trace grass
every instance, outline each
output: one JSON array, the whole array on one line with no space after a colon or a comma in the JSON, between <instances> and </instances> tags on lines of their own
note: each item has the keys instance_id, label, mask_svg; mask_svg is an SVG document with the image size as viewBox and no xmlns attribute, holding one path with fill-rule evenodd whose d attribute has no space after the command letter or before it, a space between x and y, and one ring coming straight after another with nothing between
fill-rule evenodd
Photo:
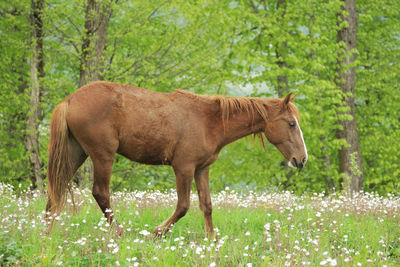
<instances>
[{"instance_id":1,"label":"grass","mask_svg":"<svg viewBox=\"0 0 400 267\"><path fill-rule=\"evenodd\" d=\"M398 266L400 262L400 235L399 222L400 198L390 195L383 197L372 194L361 194L352 199L337 195L327 197L317 194L298 197L288 192L278 193L260 193L250 192L244 196L228 189L213 196L214 209L213 214L214 224L217 228L217 240L208 240L205 235L203 217L197 206L197 197L192 195L192 206L188 214L178 222L167 236L161 239L147 239L145 233L150 232L173 212L176 196L174 191L163 193L157 192L121 192L113 194L112 200L115 214L124 229L124 234L120 237L116 237L113 229L106 225L101 213L88 190L75 190L75 208L70 202L59 217L50 236L45 233L47 228L43 219L46 196L30 192L24 192L17 197L10 185L0 184L0 265L41 266L187 266L387 266Z\"/></svg>"}]
</instances>

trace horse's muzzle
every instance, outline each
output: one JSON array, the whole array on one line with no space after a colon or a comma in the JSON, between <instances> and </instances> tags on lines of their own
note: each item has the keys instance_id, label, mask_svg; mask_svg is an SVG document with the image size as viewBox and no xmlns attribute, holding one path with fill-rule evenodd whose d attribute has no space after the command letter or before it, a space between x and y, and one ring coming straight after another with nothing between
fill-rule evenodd
<instances>
[{"instance_id":1,"label":"horse's muzzle","mask_svg":"<svg viewBox=\"0 0 400 267\"><path fill-rule=\"evenodd\" d=\"M306 158L304 156L301 161L302 162L298 162L296 158L294 156L290 162L289 161L289 166L296 168L302 169L304 166L306 162Z\"/></svg>"}]
</instances>

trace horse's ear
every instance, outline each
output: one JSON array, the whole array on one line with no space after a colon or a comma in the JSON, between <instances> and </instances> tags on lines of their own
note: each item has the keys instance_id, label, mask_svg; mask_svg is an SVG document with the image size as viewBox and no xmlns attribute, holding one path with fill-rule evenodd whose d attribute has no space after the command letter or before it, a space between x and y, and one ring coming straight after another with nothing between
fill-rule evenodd
<instances>
[{"instance_id":1,"label":"horse's ear","mask_svg":"<svg viewBox=\"0 0 400 267\"><path fill-rule=\"evenodd\" d=\"M292 93L288 93L284 99L283 98L282 106L282 110L288 109L287 108L287 107L289 103L289 102L293 101L294 97L293 95L292 97Z\"/></svg>"}]
</instances>

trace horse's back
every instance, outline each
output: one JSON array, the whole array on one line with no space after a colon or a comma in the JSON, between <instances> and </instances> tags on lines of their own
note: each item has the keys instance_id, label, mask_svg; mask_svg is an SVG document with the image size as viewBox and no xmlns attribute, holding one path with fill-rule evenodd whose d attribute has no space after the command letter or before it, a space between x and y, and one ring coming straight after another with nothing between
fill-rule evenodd
<instances>
[{"instance_id":1,"label":"horse's back","mask_svg":"<svg viewBox=\"0 0 400 267\"><path fill-rule=\"evenodd\" d=\"M152 114L155 108L166 104L168 100L166 95L141 88L116 83L106 82L94 82L82 87L65 99L68 103L68 120L72 123L76 122L88 124L92 124L103 123L108 120L112 120L115 127L129 117L130 120L137 115L141 117Z\"/></svg>"}]
</instances>

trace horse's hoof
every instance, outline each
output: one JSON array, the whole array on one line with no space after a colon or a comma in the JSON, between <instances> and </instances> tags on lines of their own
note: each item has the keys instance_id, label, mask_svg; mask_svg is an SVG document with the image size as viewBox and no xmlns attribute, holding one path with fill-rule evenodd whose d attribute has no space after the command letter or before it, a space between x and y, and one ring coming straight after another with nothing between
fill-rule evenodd
<instances>
[{"instance_id":1,"label":"horse's hoof","mask_svg":"<svg viewBox=\"0 0 400 267\"><path fill-rule=\"evenodd\" d=\"M121 237L123 233L122 229L120 228L119 227L116 231L116 235L119 237Z\"/></svg>"},{"instance_id":2,"label":"horse's hoof","mask_svg":"<svg viewBox=\"0 0 400 267\"><path fill-rule=\"evenodd\" d=\"M117 237L121 237L123 233L123 230L119 225L114 228L115 227L110 228L114 231L114 236Z\"/></svg>"},{"instance_id":3,"label":"horse's hoof","mask_svg":"<svg viewBox=\"0 0 400 267\"><path fill-rule=\"evenodd\" d=\"M160 239L164 236L165 232L164 231L159 229L160 228L156 228L153 232L153 234L147 236L148 239Z\"/></svg>"},{"instance_id":4,"label":"horse's hoof","mask_svg":"<svg viewBox=\"0 0 400 267\"><path fill-rule=\"evenodd\" d=\"M218 241L218 238L216 234L214 233L216 232L210 232L208 233L207 234L207 238L211 241Z\"/></svg>"}]
</instances>

